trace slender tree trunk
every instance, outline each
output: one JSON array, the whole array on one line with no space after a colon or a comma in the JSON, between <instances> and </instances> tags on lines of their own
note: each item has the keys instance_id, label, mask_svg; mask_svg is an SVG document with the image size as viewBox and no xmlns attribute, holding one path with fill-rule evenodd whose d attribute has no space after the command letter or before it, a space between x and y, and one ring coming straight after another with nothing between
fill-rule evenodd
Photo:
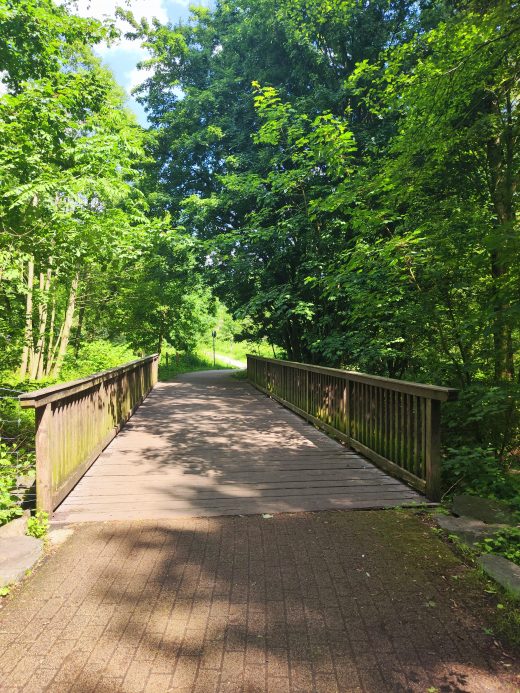
<instances>
[{"instance_id":1,"label":"slender tree trunk","mask_svg":"<svg viewBox=\"0 0 520 693\"><path fill-rule=\"evenodd\" d=\"M52 355L55 343L54 336L54 329L56 309L56 301L53 295L52 300L51 315L49 329L47 346L44 367L44 374L49 376L50 365L52 361Z\"/></svg>"},{"instance_id":2,"label":"slender tree trunk","mask_svg":"<svg viewBox=\"0 0 520 693\"><path fill-rule=\"evenodd\" d=\"M51 349L51 345L49 345L49 355L46 366L45 375L50 376L53 370L59 346L61 342L62 337L64 328L64 323L63 323L55 340Z\"/></svg>"},{"instance_id":3,"label":"slender tree trunk","mask_svg":"<svg viewBox=\"0 0 520 693\"><path fill-rule=\"evenodd\" d=\"M31 375L32 378L41 379L43 375L45 350L45 344L49 307L49 300L52 272L52 259L50 257L45 279L43 273L40 273L40 294L39 317L39 324L38 339L36 347L36 357L34 366Z\"/></svg>"},{"instance_id":4,"label":"slender tree trunk","mask_svg":"<svg viewBox=\"0 0 520 693\"><path fill-rule=\"evenodd\" d=\"M68 345L75 311L79 281L79 277L77 274L72 281L62 332L58 351L52 372L54 377L58 377L61 369Z\"/></svg>"},{"instance_id":5,"label":"slender tree trunk","mask_svg":"<svg viewBox=\"0 0 520 693\"><path fill-rule=\"evenodd\" d=\"M513 259L507 241L513 228L516 217L514 202L514 196L516 184L514 170L514 149L515 141L513 130L511 97L508 91L505 100L505 109L501 109L500 103L494 97L491 102L491 112L495 122L499 123L503 115L501 111L505 110L506 124L498 133L487 141L487 157L490 174L490 194L496 217L497 237L494 241L491 253L491 274L494 285L494 323L493 330L495 379L500 380L514 380L514 369L511 313L508 298L504 294L504 285Z\"/></svg>"},{"instance_id":6,"label":"slender tree trunk","mask_svg":"<svg viewBox=\"0 0 520 693\"><path fill-rule=\"evenodd\" d=\"M33 348L33 295L34 273L34 259L30 258L28 262L27 287L25 323L24 338L24 343L20 368L20 376L22 379L26 377L29 363L30 354Z\"/></svg>"},{"instance_id":7,"label":"slender tree trunk","mask_svg":"<svg viewBox=\"0 0 520 693\"><path fill-rule=\"evenodd\" d=\"M78 314L78 323L77 328L74 339L74 355L76 359L78 358L81 341L85 311L85 305L84 301L83 301Z\"/></svg>"},{"instance_id":8,"label":"slender tree trunk","mask_svg":"<svg viewBox=\"0 0 520 693\"><path fill-rule=\"evenodd\" d=\"M38 319L38 339L36 344L35 353L30 373L33 379L42 377L43 371L43 363L45 344L45 339L48 315L48 301L51 278L51 270L49 266L45 275L40 272L39 285L40 290L39 294Z\"/></svg>"}]
</instances>

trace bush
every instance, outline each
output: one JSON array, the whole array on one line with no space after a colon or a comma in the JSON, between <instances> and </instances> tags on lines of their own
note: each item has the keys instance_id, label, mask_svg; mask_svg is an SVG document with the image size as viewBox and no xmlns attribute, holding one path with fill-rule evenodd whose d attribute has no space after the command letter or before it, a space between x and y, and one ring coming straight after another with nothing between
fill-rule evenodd
<instances>
[{"instance_id":1,"label":"bush","mask_svg":"<svg viewBox=\"0 0 520 693\"><path fill-rule=\"evenodd\" d=\"M458 401L445 405L443 417L446 443L454 448L474 445L484 448L491 448L503 467L515 467L520 461L520 386L514 383L488 384L478 383L461 390Z\"/></svg>"},{"instance_id":2,"label":"bush","mask_svg":"<svg viewBox=\"0 0 520 693\"><path fill-rule=\"evenodd\" d=\"M33 537L37 538L41 538L45 537L48 531L49 527L49 522L47 513L43 511L37 511L34 515L29 518L27 524L27 530L26 534Z\"/></svg>"},{"instance_id":3,"label":"bush","mask_svg":"<svg viewBox=\"0 0 520 693\"><path fill-rule=\"evenodd\" d=\"M134 352L125 344L114 344L106 340L97 340L82 346L76 358L72 350L68 351L60 376L60 381L65 381L83 378L98 372L119 366L137 358Z\"/></svg>"},{"instance_id":4,"label":"bush","mask_svg":"<svg viewBox=\"0 0 520 693\"><path fill-rule=\"evenodd\" d=\"M35 461L34 453L30 452L10 446L4 443L0 443L0 526L22 514L22 510L19 496L16 492L18 478L22 476L29 476L34 475Z\"/></svg>"},{"instance_id":5,"label":"bush","mask_svg":"<svg viewBox=\"0 0 520 693\"><path fill-rule=\"evenodd\" d=\"M478 549L483 553L491 553L501 555L520 566L520 529L516 527L511 527L499 531L491 537L485 539L478 544Z\"/></svg>"},{"instance_id":6,"label":"bush","mask_svg":"<svg viewBox=\"0 0 520 693\"><path fill-rule=\"evenodd\" d=\"M518 512L520 518L520 476L512 472L501 461L492 450L473 446L462 446L458 448L448 448L446 457L443 462L443 486L447 495L463 492L506 501L512 509Z\"/></svg>"}]
</instances>

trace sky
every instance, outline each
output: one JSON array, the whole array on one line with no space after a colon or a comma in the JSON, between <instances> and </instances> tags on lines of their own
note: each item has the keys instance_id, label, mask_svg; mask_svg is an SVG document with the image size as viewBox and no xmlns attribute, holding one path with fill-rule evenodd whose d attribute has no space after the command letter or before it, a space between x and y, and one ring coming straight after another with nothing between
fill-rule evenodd
<instances>
[{"instance_id":1,"label":"sky","mask_svg":"<svg viewBox=\"0 0 520 693\"><path fill-rule=\"evenodd\" d=\"M189 4L209 5L212 0L198 0L194 2L190 0L76 0L77 13L81 15L101 19L105 17L114 17L115 9L119 6L132 11L137 19L144 17L150 21L154 17L163 22L175 22L182 18L189 17ZM122 38L116 45L97 47L96 52L100 55L104 62L113 72L117 81L126 91L128 95L128 105L135 113L142 126L147 124L146 115L143 109L130 94L130 90L146 78L146 74L136 68L136 64L147 57L146 51L136 42L130 41ZM118 27L124 31L129 28L124 22L118 22Z\"/></svg>"}]
</instances>

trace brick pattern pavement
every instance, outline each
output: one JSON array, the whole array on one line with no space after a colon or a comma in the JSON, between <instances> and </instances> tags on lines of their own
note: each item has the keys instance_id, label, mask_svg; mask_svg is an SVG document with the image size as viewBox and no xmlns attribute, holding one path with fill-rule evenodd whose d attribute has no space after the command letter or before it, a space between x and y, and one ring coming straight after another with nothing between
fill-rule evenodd
<instances>
[{"instance_id":1,"label":"brick pattern pavement","mask_svg":"<svg viewBox=\"0 0 520 693\"><path fill-rule=\"evenodd\" d=\"M41 567L5 602L0 612L0 691L66 691L112 693L168 692L312 693L408 691L493 692L518 690L512 659L504 659L478 619L479 604L467 605L467 594L461 583L465 569L444 544L414 516L390 511L326 512L311 514L209 518L125 523L95 523L76 526L74 536L48 556Z\"/></svg>"}]
</instances>

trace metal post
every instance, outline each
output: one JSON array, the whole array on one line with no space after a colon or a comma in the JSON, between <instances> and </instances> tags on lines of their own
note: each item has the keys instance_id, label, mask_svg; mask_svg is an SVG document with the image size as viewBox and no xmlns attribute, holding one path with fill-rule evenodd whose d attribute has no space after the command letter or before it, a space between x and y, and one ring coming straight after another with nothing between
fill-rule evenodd
<instances>
[{"instance_id":1,"label":"metal post","mask_svg":"<svg viewBox=\"0 0 520 693\"><path fill-rule=\"evenodd\" d=\"M215 330L212 331L213 347L213 362L214 368L216 365L216 359L215 346L215 342L216 334L217 334Z\"/></svg>"}]
</instances>

